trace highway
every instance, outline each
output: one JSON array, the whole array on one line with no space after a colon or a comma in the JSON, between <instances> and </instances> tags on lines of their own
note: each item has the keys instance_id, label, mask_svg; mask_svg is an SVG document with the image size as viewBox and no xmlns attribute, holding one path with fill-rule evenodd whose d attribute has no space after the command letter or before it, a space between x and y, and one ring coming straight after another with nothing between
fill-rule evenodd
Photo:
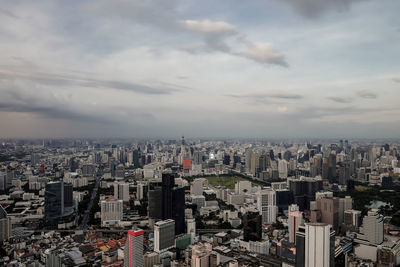
<instances>
[{"instance_id":1,"label":"highway","mask_svg":"<svg viewBox=\"0 0 400 267\"><path fill-rule=\"evenodd\" d=\"M87 223L88 223L90 212L93 205L93 202L96 197L97 193L101 178L102 177L96 174L95 177L96 183L91 196L87 210L84 212L82 222L80 227L78 228L81 230L86 230L88 227Z\"/></svg>"}]
</instances>

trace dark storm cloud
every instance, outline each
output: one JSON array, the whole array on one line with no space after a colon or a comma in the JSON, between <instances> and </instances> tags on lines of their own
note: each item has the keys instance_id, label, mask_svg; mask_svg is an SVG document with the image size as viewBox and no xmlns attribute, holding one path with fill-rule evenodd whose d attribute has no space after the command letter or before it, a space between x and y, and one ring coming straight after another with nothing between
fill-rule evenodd
<instances>
[{"instance_id":1,"label":"dark storm cloud","mask_svg":"<svg viewBox=\"0 0 400 267\"><path fill-rule=\"evenodd\" d=\"M86 78L74 75L66 74L47 73L39 72L25 73L9 72L1 71L0 69L0 80L27 80L36 83L51 86L79 86L95 88L103 88L120 90L133 92L142 94L155 95L161 95L170 94L181 90L170 85L161 87L157 87L141 84L123 81L109 80L103 80L91 78Z\"/></svg>"},{"instance_id":2,"label":"dark storm cloud","mask_svg":"<svg viewBox=\"0 0 400 267\"><path fill-rule=\"evenodd\" d=\"M351 98L337 97L327 97L327 99L328 99L335 102L340 103L351 103L353 100Z\"/></svg>"},{"instance_id":3,"label":"dark storm cloud","mask_svg":"<svg viewBox=\"0 0 400 267\"><path fill-rule=\"evenodd\" d=\"M57 119L65 119L75 121L93 122L100 123L109 123L113 121L106 118L89 115L81 112L76 112L69 110L57 107L51 106L33 106L32 104L14 103L0 103L0 112L9 112L26 113L37 114L41 116L41 117Z\"/></svg>"},{"instance_id":4,"label":"dark storm cloud","mask_svg":"<svg viewBox=\"0 0 400 267\"><path fill-rule=\"evenodd\" d=\"M358 91L357 94L360 97L366 99L376 99L378 97L377 94L374 93L366 90L360 90L362 91Z\"/></svg>"},{"instance_id":5,"label":"dark storm cloud","mask_svg":"<svg viewBox=\"0 0 400 267\"><path fill-rule=\"evenodd\" d=\"M316 18L321 16L322 14L334 11L341 12L349 10L352 4L359 2L365 1L367 0L274 0L280 3L283 3L289 6L296 12L303 16L310 18Z\"/></svg>"}]
</instances>

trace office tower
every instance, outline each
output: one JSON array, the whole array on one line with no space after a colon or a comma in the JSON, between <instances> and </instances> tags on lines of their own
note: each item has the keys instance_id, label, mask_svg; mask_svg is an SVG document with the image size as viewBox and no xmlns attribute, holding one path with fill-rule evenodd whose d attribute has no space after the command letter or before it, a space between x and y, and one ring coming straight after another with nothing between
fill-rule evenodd
<instances>
[{"instance_id":1,"label":"office tower","mask_svg":"<svg viewBox=\"0 0 400 267\"><path fill-rule=\"evenodd\" d=\"M148 214L149 218L156 219L162 219L162 191L161 187L154 186L151 184L149 184L148 199Z\"/></svg>"},{"instance_id":2,"label":"office tower","mask_svg":"<svg viewBox=\"0 0 400 267\"><path fill-rule=\"evenodd\" d=\"M187 234L190 234L195 235L196 233L196 224L195 219L191 218L192 219L188 219L186 220L187 226Z\"/></svg>"},{"instance_id":3,"label":"office tower","mask_svg":"<svg viewBox=\"0 0 400 267\"><path fill-rule=\"evenodd\" d=\"M92 164L83 164L81 169L82 171L82 176L93 176L95 174L96 170L96 165Z\"/></svg>"},{"instance_id":4,"label":"office tower","mask_svg":"<svg viewBox=\"0 0 400 267\"><path fill-rule=\"evenodd\" d=\"M203 195L203 179L195 179L192 184L192 188L191 192L192 194L197 196L199 195Z\"/></svg>"},{"instance_id":5,"label":"office tower","mask_svg":"<svg viewBox=\"0 0 400 267\"><path fill-rule=\"evenodd\" d=\"M143 266L146 267L150 267L157 266L160 262L160 258L159 253L153 252L146 252L143 256Z\"/></svg>"},{"instance_id":6,"label":"office tower","mask_svg":"<svg viewBox=\"0 0 400 267\"><path fill-rule=\"evenodd\" d=\"M3 191L7 189L7 174L4 172L0 172L0 191Z\"/></svg>"},{"instance_id":7,"label":"office tower","mask_svg":"<svg viewBox=\"0 0 400 267\"><path fill-rule=\"evenodd\" d=\"M315 193L323 189L323 183L321 177L310 178L304 177L300 177L300 179L296 179L288 178L289 185L289 189L293 194L294 199L294 204L297 204L299 206L299 210L302 211L310 208L310 201L315 201Z\"/></svg>"},{"instance_id":8,"label":"office tower","mask_svg":"<svg viewBox=\"0 0 400 267\"><path fill-rule=\"evenodd\" d=\"M203 156L202 152L198 151L195 151L194 154L194 159L193 164L197 165L201 165L203 162Z\"/></svg>"},{"instance_id":9,"label":"office tower","mask_svg":"<svg viewBox=\"0 0 400 267\"><path fill-rule=\"evenodd\" d=\"M357 235L357 238L368 241L372 244L378 245L382 244L382 243L384 239L384 229L383 216L379 214L377 209L373 209L369 211L368 210L368 215L364 216L363 220L362 227L360 227L360 234Z\"/></svg>"},{"instance_id":10,"label":"office tower","mask_svg":"<svg viewBox=\"0 0 400 267\"><path fill-rule=\"evenodd\" d=\"M175 224L174 220L170 219L167 219L167 220L156 222L154 226L154 251L159 253L167 250L174 247L175 243Z\"/></svg>"},{"instance_id":11,"label":"office tower","mask_svg":"<svg viewBox=\"0 0 400 267\"><path fill-rule=\"evenodd\" d=\"M331 230L331 226L329 224L321 223L305 223L305 266L310 267L329 267L334 266L334 250L335 232Z\"/></svg>"},{"instance_id":12,"label":"office tower","mask_svg":"<svg viewBox=\"0 0 400 267\"><path fill-rule=\"evenodd\" d=\"M176 234L180 234L184 232L185 226L184 218L185 202L185 193L183 187L174 187L175 183L175 180L173 176L168 174L163 174L162 179L162 219L164 220L169 219L173 219L175 222L175 230Z\"/></svg>"},{"instance_id":13,"label":"office tower","mask_svg":"<svg viewBox=\"0 0 400 267\"><path fill-rule=\"evenodd\" d=\"M262 238L262 216L257 212L252 212L248 211L243 217L243 225L244 237L244 241L260 241Z\"/></svg>"},{"instance_id":14,"label":"office tower","mask_svg":"<svg viewBox=\"0 0 400 267\"><path fill-rule=\"evenodd\" d=\"M293 204L289 206L289 210L288 214L289 216L288 220L289 234L289 242L294 243L296 243L296 233L298 230L300 225L302 225L304 221L303 218L303 213L299 211L299 207L295 204Z\"/></svg>"},{"instance_id":15,"label":"office tower","mask_svg":"<svg viewBox=\"0 0 400 267\"><path fill-rule=\"evenodd\" d=\"M259 192L258 191L257 201L258 209L262 218L262 223L265 224L270 224L275 222L276 221L277 211L278 209L276 205L276 194L274 190L270 189L266 189Z\"/></svg>"},{"instance_id":16,"label":"office tower","mask_svg":"<svg viewBox=\"0 0 400 267\"><path fill-rule=\"evenodd\" d=\"M357 230L360 225L361 213L361 211L355 210L346 210L344 213L344 224L353 228L353 230Z\"/></svg>"},{"instance_id":17,"label":"office tower","mask_svg":"<svg viewBox=\"0 0 400 267\"><path fill-rule=\"evenodd\" d=\"M125 168L123 164L118 164L115 168L115 177L120 178L124 178L125 176Z\"/></svg>"},{"instance_id":18,"label":"office tower","mask_svg":"<svg viewBox=\"0 0 400 267\"><path fill-rule=\"evenodd\" d=\"M212 245L209 243L199 243L195 245L194 245L192 249L192 253L191 264L192 267L208 267L209 265L210 260L210 256L212 249Z\"/></svg>"},{"instance_id":19,"label":"office tower","mask_svg":"<svg viewBox=\"0 0 400 267\"><path fill-rule=\"evenodd\" d=\"M266 171L267 169L267 156L263 154L264 155L260 155L259 160L258 167L258 171L261 172Z\"/></svg>"},{"instance_id":20,"label":"office tower","mask_svg":"<svg viewBox=\"0 0 400 267\"><path fill-rule=\"evenodd\" d=\"M278 165L279 178L282 179L286 179L288 175L288 164L286 160L279 160Z\"/></svg>"},{"instance_id":21,"label":"office tower","mask_svg":"<svg viewBox=\"0 0 400 267\"><path fill-rule=\"evenodd\" d=\"M338 209L339 214L338 221L339 227L344 221L344 212L347 210L351 210L353 207L353 199L349 196L345 196L345 198L339 198L339 211Z\"/></svg>"},{"instance_id":22,"label":"office tower","mask_svg":"<svg viewBox=\"0 0 400 267\"><path fill-rule=\"evenodd\" d=\"M0 243L4 243L3 242L8 240L11 234L11 221L7 214L7 213L4 208L0 205Z\"/></svg>"},{"instance_id":23,"label":"office tower","mask_svg":"<svg viewBox=\"0 0 400 267\"><path fill-rule=\"evenodd\" d=\"M319 211L320 215L320 219L316 221L316 218L312 216L312 217L311 221L317 223L315 222L320 222L332 225L334 230L338 231L339 227L339 198L321 198L317 200L316 201L316 209Z\"/></svg>"},{"instance_id":24,"label":"office tower","mask_svg":"<svg viewBox=\"0 0 400 267\"><path fill-rule=\"evenodd\" d=\"M34 166L40 163L40 154L36 153L32 153L31 156L31 166Z\"/></svg>"},{"instance_id":25,"label":"office tower","mask_svg":"<svg viewBox=\"0 0 400 267\"><path fill-rule=\"evenodd\" d=\"M114 186L114 197L117 199L123 200L123 202L129 202L130 198L129 191L129 184L127 183L115 183Z\"/></svg>"},{"instance_id":26,"label":"office tower","mask_svg":"<svg viewBox=\"0 0 400 267\"><path fill-rule=\"evenodd\" d=\"M247 148L245 152L245 168L247 173L250 173L251 169L251 165L252 153L253 153L251 149L249 148Z\"/></svg>"},{"instance_id":27,"label":"office tower","mask_svg":"<svg viewBox=\"0 0 400 267\"><path fill-rule=\"evenodd\" d=\"M173 218L172 217L172 189L174 188L175 182L174 176L173 176L169 174L163 174L162 177L162 219L164 220Z\"/></svg>"},{"instance_id":28,"label":"office tower","mask_svg":"<svg viewBox=\"0 0 400 267\"><path fill-rule=\"evenodd\" d=\"M124 266L127 267L142 267L143 265L143 243L144 231L140 229L134 229L128 231L128 236L125 244L124 253Z\"/></svg>"},{"instance_id":29,"label":"office tower","mask_svg":"<svg viewBox=\"0 0 400 267\"><path fill-rule=\"evenodd\" d=\"M303 226L299 226L299 227L295 235L296 235L296 239L295 237L296 243L296 253L295 266L298 267L305 267L305 227Z\"/></svg>"},{"instance_id":30,"label":"office tower","mask_svg":"<svg viewBox=\"0 0 400 267\"><path fill-rule=\"evenodd\" d=\"M50 182L46 184L45 191L45 218L46 224L50 225L52 224L56 224L58 220L62 217L69 215L73 213L73 190L71 184L66 184L62 181L58 181L56 182Z\"/></svg>"},{"instance_id":31,"label":"office tower","mask_svg":"<svg viewBox=\"0 0 400 267\"><path fill-rule=\"evenodd\" d=\"M172 197L172 218L175 222L175 234L181 234L185 232L185 191L183 187L175 187L173 188Z\"/></svg>"},{"instance_id":32,"label":"office tower","mask_svg":"<svg viewBox=\"0 0 400 267\"><path fill-rule=\"evenodd\" d=\"M101 210L101 222L102 226L118 224L122 219L123 217L123 202L122 200L112 199L105 199L107 200L103 200L100 202Z\"/></svg>"},{"instance_id":33,"label":"office tower","mask_svg":"<svg viewBox=\"0 0 400 267\"><path fill-rule=\"evenodd\" d=\"M182 136L181 141L181 153L182 160L183 162L183 158L184 160L186 156L186 152L185 143L184 136Z\"/></svg>"},{"instance_id":34,"label":"office tower","mask_svg":"<svg viewBox=\"0 0 400 267\"><path fill-rule=\"evenodd\" d=\"M279 213L283 213L286 209L287 211L289 206L292 202L293 204L293 196L292 192L287 189L275 189L276 195L276 202L278 207L278 211Z\"/></svg>"},{"instance_id":35,"label":"office tower","mask_svg":"<svg viewBox=\"0 0 400 267\"><path fill-rule=\"evenodd\" d=\"M260 154L252 152L251 156L250 173L255 176L258 172L259 162L259 155Z\"/></svg>"}]
</instances>

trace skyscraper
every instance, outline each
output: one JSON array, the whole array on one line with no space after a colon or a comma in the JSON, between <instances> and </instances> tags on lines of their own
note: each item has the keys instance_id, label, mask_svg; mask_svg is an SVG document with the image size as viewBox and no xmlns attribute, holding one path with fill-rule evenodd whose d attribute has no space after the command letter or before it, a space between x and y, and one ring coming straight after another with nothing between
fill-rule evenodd
<instances>
[{"instance_id":1,"label":"skyscraper","mask_svg":"<svg viewBox=\"0 0 400 267\"><path fill-rule=\"evenodd\" d=\"M124 255L124 266L127 267L142 267L143 265L143 241L144 231L140 229L134 229L128 231L128 236L125 244Z\"/></svg>"},{"instance_id":2,"label":"skyscraper","mask_svg":"<svg viewBox=\"0 0 400 267\"><path fill-rule=\"evenodd\" d=\"M305 266L310 267L329 267L334 266L334 246L335 232L331 230L331 225L324 223L305 223Z\"/></svg>"},{"instance_id":3,"label":"skyscraper","mask_svg":"<svg viewBox=\"0 0 400 267\"><path fill-rule=\"evenodd\" d=\"M185 207L185 193L183 187L174 187L175 183L175 180L173 176L168 174L163 174L162 179L162 219L164 220L169 219L173 219L175 222L175 233L178 234L184 233L185 229L185 223L184 219L185 219L184 213Z\"/></svg>"},{"instance_id":4,"label":"skyscraper","mask_svg":"<svg viewBox=\"0 0 400 267\"><path fill-rule=\"evenodd\" d=\"M4 208L0 205L0 243L1 243L8 240L11 234L11 223L10 219L7 214L7 213Z\"/></svg>"},{"instance_id":5,"label":"skyscraper","mask_svg":"<svg viewBox=\"0 0 400 267\"><path fill-rule=\"evenodd\" d=\"M243 217L243 225L244 237L244 241L257 241L261 240L262 236L262 216L257 212L251 212L251 211L246 213Z\"/></svg>"},{"instance_id":6,"label":"skyscraper","mask_svg":"<svg viewBox=\"0 0 400 267\"><path fill-rule=\"evenodd\" d=\"M265 224L270 224L275 222L276 220L277 212L278 208L276 205L276 193L274 190L270 189L266 189L259 192L257 197L257 201L258 209L262 218L262 223Z\"/></svg>"},{"instance_id":7,"label":"skyscraper","mask_svg":"<svg viewBox=\"0 0 400 267\"><path fill-rule=\"evenodd\" d=\"M296 233L298 230L300 225L303 224L303 213L299 211L299 207L295 204L289 206L289 216L288 220L289 228L289 242L294 243L296 243Z\"/></svg>"},{"instance_id":8,"label":"skyscraper","mask_svg":"<svg viewBox=\"0 0 400 267\"><path fill-rule=\"evenodd\" d=\"M175 243L175 224L174 220L170 219L162 221L155 223L154 228L154 251L157 252L162 252L169 249L169 248L173 248Z\"/></svg>"},{"instance_id":9,"label":"skyscraper","mask_svg":"<svg viewBox=\"0 0 400 267\"><path fill-rule=\"evenodd\" d=\"M62 181L55 182L50 182L46 184L45 195L45 218L46 224L51 225L56 224L58 220L62 217L70 215L73 213L73 195L72 197L73 192L71 184L66 184Z\"/></svg>"},{"instance_id":10,"label":"skyscraper","mask_svg":"<svg viewBox=\"0 0 400 267\"><path fill-rule=\"evenodd\" d=\"M173 218L172 217L172 194L173 194L172 190L175 184L175 177L169 174L162 174L162 219L164 220Z\"/></svg>"}]
</instances>

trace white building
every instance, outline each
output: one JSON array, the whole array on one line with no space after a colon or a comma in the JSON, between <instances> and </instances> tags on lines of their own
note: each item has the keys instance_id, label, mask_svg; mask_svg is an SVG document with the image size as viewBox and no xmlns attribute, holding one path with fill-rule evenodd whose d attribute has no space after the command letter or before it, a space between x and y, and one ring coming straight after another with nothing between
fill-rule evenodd
<instances>
[{"instance_id":1,"label":"white building","mask_svg":"<svg viewBox=\"0 0 400 267\"><path fill-rule=\"evenodd\" d=\"M101 203L101 223L103 226L110 225L118 224L122 219L123 217L123 201L121 200L112 199L108 199L106 200L102 200Z\"/></svg>"},{"instance_id":2,"label":"white building","mask_svg":"<svg viewBox=\"0 0 400 267\"><path fill-rule=\"evenodd\" d=\"M262 190L258 192L257 199L257 207L259 211L262 216L262 223L265 224L270 224L276 222L276 218L278 210L278 208L276 205L276 193L274 190L270 189L265 189L267 190Z\"/></svg>"},{"instance_id":3,"label":"white building","mask_svg":"<svg viewBox=\"0 0 400 267\"><path fill-rule=\"evenodd\" d=\"M279 178L284 179L286 179L288 176L288 162L285 160L279 160L278 166Z\"/></svg>"},{"instance_id":4,"label":"white building","mask_svg":"<svg viewBox=\"0 0 400 267\"><path fill-rule=\"evenodd\" d=\"M331 238L334 238L334 231L331 231L331 227L329 224L321 223L305 223L305 266L310 267L327 267L334 266L330 264L334 258L331 252Z\"/></svg>"},{"instance_id":5,"label":"white building","mask_svg":"<svg viewBox=\"0 0 400 267\"><path fill-rule=\"evenodd\" d=\"M252 185L250 181L240 181L235 184L235 193L237 194L241 194L250 193L252 188Z\"/></svg>"},{"instance_id":6,"label":"white building","mask_svg":"<svg viewBox=\"0 0 400 267\"><path fill-rule=\"evenodd\" d=\"M167 250L174 247L175 245L175 221L171 219L167 219L167 220L156 222L154 226L154 251L159 253Z\"/></svg>"}]
</instances>

